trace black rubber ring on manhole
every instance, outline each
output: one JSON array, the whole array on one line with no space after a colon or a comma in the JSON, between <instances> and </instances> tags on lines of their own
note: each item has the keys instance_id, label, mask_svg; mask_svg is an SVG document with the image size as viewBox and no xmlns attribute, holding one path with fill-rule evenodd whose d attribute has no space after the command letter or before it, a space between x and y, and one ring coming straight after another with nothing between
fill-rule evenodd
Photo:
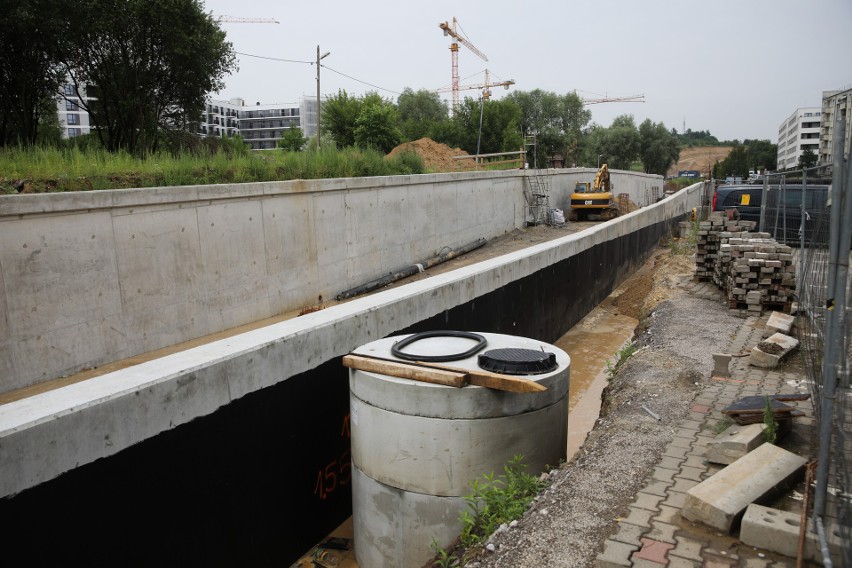
<instances>
[{"instance_id":1,"label":"black rubber ring on manhole","mask_svg":"<svg viewBox=\"0 0 852 568\"><path fill-rule=\"evenodd\" d=\"M444 330L442 331L431 331L416 333L394 344L391 348L391 352L394 356L405 360L431 362L442 362L455 361L467 358L475 354L487 346L487 339L481 335L469 332ZM417 341L435 337L456 337L460 338L471 339L477 342L473 347L464 352L460 353L440 355L420 355L402 352L401 349Z\"/></svg>"},{"instance_id":2,"label":"black rubber ring on manhole","mask_svg":"<svg viewBox=\"0 0 852 568\"><path fill-rule=\"evenodd\" d=\"M479 355L478 364L482 369L496 373L512 375L528 375L548 373L555 370L559 367L554 353L530 349L518 348L502 348L488 351Z\"/></svg>"}]
</instances>

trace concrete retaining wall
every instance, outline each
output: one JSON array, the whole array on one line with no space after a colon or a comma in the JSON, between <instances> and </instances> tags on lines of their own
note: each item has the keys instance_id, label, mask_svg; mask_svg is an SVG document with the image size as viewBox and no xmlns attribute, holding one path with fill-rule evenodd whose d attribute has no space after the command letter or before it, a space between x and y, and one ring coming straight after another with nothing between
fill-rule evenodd
<instances>
[{"instance_id":1,"label":"concrete retaining wall","mask_svg":"<svg viewBox=\"0 0 852 568\"><path fill-rule=\"evenodd\" d=\"M434 255L444 247L457 247L481 238L492 238L524 226L528 215L523 193L525 171L510 171L282 182L32 195L0 196L0 393L9 391L295 310ZM566 210L575 182L593 180L595 169L546 170L552 192L551 205ZM656 187L662 195L661 177L614 170L612 177L617 193L627 192L638 205Z\"/></svg>"},{"instance_id":2,"label":"concrete retaining wall","mask_svg":"<svg viewBox=\"0 0 852 568\"><path fill-rule=\"evenodd\" d=\"M292 561L351 515L350 411L347 372L339 357L380 337L427 329L463 329L524 336L552 343L616 286L699 200L698 184L652 206L576 234L231 337L0 406L0 498L0 533L31 551L42 565L59 563L71 548L90 558L125 558L130 549L137 565L150 565L168 557L178 563L262 565ZM38 533L30 529L48 517L63 525L51 547L38 546ZM149 522L155 517L163 534L180 534L182 538L150 539ZM82 510L88 514L85 524L78 521Z\"/></svg>"}]
</instances>

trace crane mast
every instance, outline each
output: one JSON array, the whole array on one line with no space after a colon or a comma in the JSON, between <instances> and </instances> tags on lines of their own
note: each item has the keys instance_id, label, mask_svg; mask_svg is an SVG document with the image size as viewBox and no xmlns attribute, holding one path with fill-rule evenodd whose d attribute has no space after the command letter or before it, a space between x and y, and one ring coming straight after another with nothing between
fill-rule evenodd
<instances>
[{"instance_id":1,"label":"crane mast","mask_svg":"<svg viewBox=\"0 0 852 568\"><path fill-rule=\"evenodd\" d=\"M463 45L483 60L488 61L487 56L456 31L457 25L457 18L453 17L451 26L448 22L439 23L439 28L443 30L445 36L454 38L450 46L452 65L452 96L453 100L452 107L454 113L458 106L459 77L458 68L458 58L459 44Z\"/></svg>"}]
</instances>

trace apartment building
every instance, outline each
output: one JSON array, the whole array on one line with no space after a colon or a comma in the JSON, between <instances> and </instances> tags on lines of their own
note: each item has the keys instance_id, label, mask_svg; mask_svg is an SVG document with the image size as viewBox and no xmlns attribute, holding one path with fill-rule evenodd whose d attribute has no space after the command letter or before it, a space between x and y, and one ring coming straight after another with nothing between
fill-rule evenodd
<instances>
[{"instance_id":1,"label":"apartment building","mask_svg":"<svg viewBox=\"0 0 852 568\"><path fill-rule=\"evenodd\" d=\"M834 140L837 135L835 122L838 117L845 117L846 122L845 131L845 152L850 152L850 142L852 142L852 87L844 90L826 91L822 92L822 123L819 144L819 165L828 165L833 163L833 150Z\"/></svg>"},{"instance_id":2,"label":"apartment building","mask_svg":"<svg viewBox=\"0 0 852 568\"><path fill-rule=\"evenodd\" d=\"M79 96L72 83L66 83L61 87L62 91L61 95L57 96L57 113L63 138L71 138L92 132L89 113L81 106L81 102L94 100L94 97L89 96L85 87L81 87L81 91Z\"/></svg>"},{"instance_id":3,"label":"apartment building","mask_svg":"<svg viewBox=\"0 0 852 568\"><path fill-rule=\"evenodd\" d=\"M316 135L316 99L303 97L299 103L263 104L246 105L244 99L236 98L226 101L210 99L207 103L206 111L198 129L199 134L206 136L232 137L238 135L254 150L268 150L276 148L287 129L300 128L307 139Z\"/></svg>"},{"instance_id":4,"label":"apartment building","mask_svg":"<svg viewBox=\"0 0 852 568\"><path fill-rule=\"evenodd\" d=\"M819 151L822 107L809 107L805 108L799 108L780 124L778 131L777 170L793 169L798 166L801 155L809 148L816 156Z\"/></svg>"}]
</instances>

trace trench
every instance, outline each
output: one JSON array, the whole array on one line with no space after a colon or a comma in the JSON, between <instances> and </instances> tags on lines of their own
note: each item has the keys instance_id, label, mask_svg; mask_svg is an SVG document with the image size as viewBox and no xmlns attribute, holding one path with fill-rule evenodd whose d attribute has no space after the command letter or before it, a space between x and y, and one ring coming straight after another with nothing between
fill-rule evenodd
<instances>
[{"instance_id":1,"label":"trench","mask_svg":"<svg viewBox=\"0 0 852 568\"><path fill-rule=\"evenodd\" d=\"M66 564L71 557L89 565L157 566L184 565L225 566L287 566L351 515L348 372L335 357L306 372L279 380L278 384L250 393L212 413L144 440L112 456L80 466L52 480L0 500L0 533L27 552L29 562L36 565ZM672 221L660 221L595 246L392 334L441 329L484 331L529 337L553 344L603 300L610 292L642 263ZM603 365L617 346L588 356ZM595 344L608 333L593 333L579 344ZM73 452L74 448L36 448L32 451ZM609 327L600 319L594 327L600 332ZM579 368L581 356L569 351Z\"/></svg>"},{"instance_id":2,"label":"trench","mask_svg":"<svg viewBox=\"0 0 852 568\"><path fill-rule=\"evenodd\" d=\"M570 389L568 399L568 433L566 458L569 462L581 447L600 414L602 393L608 382L607 363L612 360L620 348L631 341L638 322L635 318L607 309L603 303L594 308L558 340L553 343L571 356ZM323 554L342 565L357 567L353 549L345 552L324 549L319 545L328 539L343 538L353 542L353 529L352 518L350 517L308 551L293 565L299 568L311 568L317 554ZM617 295L617 290L610 297Z\"/></svg>"}]
</instances>

